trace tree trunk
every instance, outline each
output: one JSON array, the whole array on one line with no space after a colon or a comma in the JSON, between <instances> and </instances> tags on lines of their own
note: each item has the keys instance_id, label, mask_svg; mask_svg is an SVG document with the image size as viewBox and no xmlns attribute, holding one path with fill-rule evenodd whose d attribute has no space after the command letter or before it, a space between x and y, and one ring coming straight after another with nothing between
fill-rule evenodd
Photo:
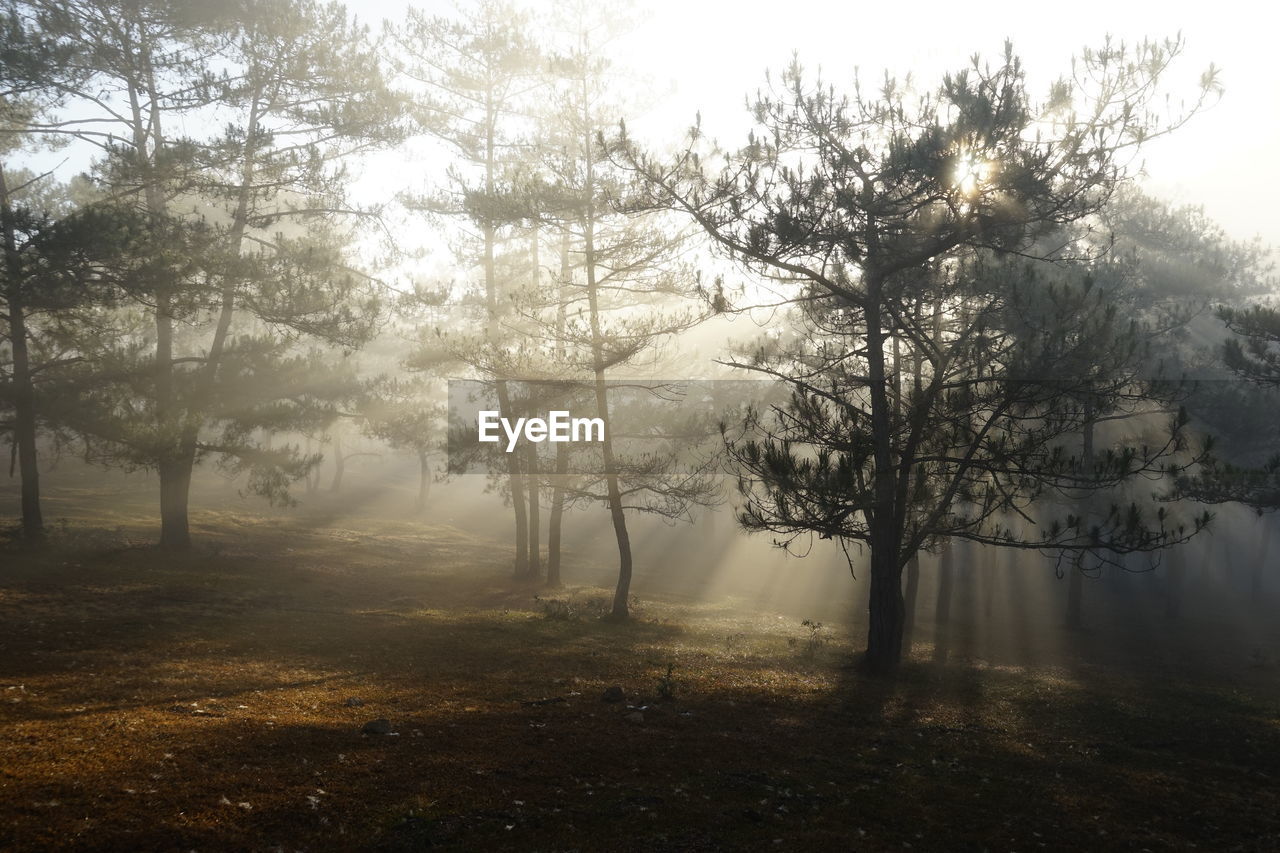
<instances>
[{"instance_id":1,"label":"tree trunk","mask_svg":"<svg viewBox=\"0 0 1280 853\"><path fill-rule=\"evenodd\" d=\"M1183 551L1186 545L1170 548L1166 562L1168 570L1168 578L1166 586L1165 609L1165 616L1174 620L1181 615L1182 589L1185 578L1185 555Z\"/></svg>"},{"instance_id":2,"label":"tree trunk","mask_svg":"<svg viewBox=\"0 0 1280 853\"><path fill-rule=\"evenodd\" d=\"M934 659L939 662L944 661L947 655L947 637L949 630L952 592L954 583L954 548L953 541L949 536L943 544L938 563L938 585L935 606L935 626Z\"/></svg>"},{"instance_id":3,"label":"tree trunk","mask_svg":"<svg viewBox=\"0 0 1280 853\"><path fill-rule=\"evenodd\" d=\"M911 650L915 623L920 577L920 557L918 549L911 555L906 568L907 573L905 599L904 646L907 653ZM923 353L918 345L912 349L911 388L915 400L921 396L923 383ZM901 418L903 403L900 338L894 337L894 348L895 383L896 387L895 414ZM918 327L923 328L922 322L923 300L919 295L915 300L913 309L914 321ZM916 481L918 486L923 484L925 473L924 466L916 467Z\"/></svg>"},{"instance_id":4,"label":"tree trunk","mask_svg":"<svg viewBox=\"0 0 1280 853\"><path fill-rule=\"evenodd\" d=\"M4 172L0 166L0 218L2 222L8 284L6 295L12 365L12 404L14 411L14 441L20 478L22 531L25 539L36 540L43 538L44 530L41 507L37 458L37 423L34 388L30 368L26 321L21 288L22 280L21 263L18 253L14 217Z\"/></svg>"},{"instance_id":5,"label":"tree trunk","mask_svg":"<svg viewBox=\"0 0 1280 853\"><path fill-rule=\"evenodd\" d=\"M889 385L885 362L885 335L881 325L881 290L884 277L873 271L867 271L864 276L867 297L865 303L868 385L871 407L871 427L874 463L874 506L869 519L871 558L868 645L865 660L867 670L876 674L891 674L901 661L905 608L902 594L900 557L903 521L897 494L899 482L894 457L893 431Z\"/></svg>"},{"instance_id":6,"label":"tree trunk","mask_svg":"<svg viewBox=\"0 0 1280 853\"><path fill-rule=\"evenodd\" d=\"M893 673L901 662L905 617L905 606L902 592L901 573L895 549L877 549L873 543L871 557L868 642L864 663L869 672L880 675Z\"/></svg>"},{"instance_id":7,"label":"tree trunk","mask_svg":"<svg viewBox=\"0 0 1280 853\"><path fill-rule=\"evenodd\" d=\"M422 515L425 510L430 490L432 478L428 453L419 450L418 455L420 470L420 477L415 510L417 515Z\"/></svg>"},{"instance_id":8,"label":"tree trunk","mask_svg":"<svg viewBox=\"0 0 1280 853\"><path fill-rule=\"evenodd\" d=\"M1068 570L1068 589L1065 624L1069 630L1079 630L1083 624L1082 605L1083 589L1083 573L1079 567L1071 566Z\"/></svg>"},{"instance_id":9,"label":"tree trunk","mask_svg":"<svg viewBox=\"0 0 1280 853\"><path fill-rule=\"evenodd\" d=\"M595 205L594 159L591 134L587 132L583 141L585 168L586 206L583 218L583 265L586 278L597 412L603 422L604 432L601 448L607 489L607 500L619 553L619 575L611 612L611 619L622 621L629 617L629 592L632 575L632 555L616 465L613 455L611 426L605 373L604 340L600 322L600 312L594 239ZM585 80L583 105L587 103Z\"/></svg>"},{"instance_id":10,"label":"tree trunk","mask_svg":"<svg viewBox=\"0 0 1280 853\"><path fill-rule=\"evenodd\" d=\"M514 515L515 537L515 559L512 576L519 578L525 577L529 573L528 556L528 525L523 482L520 465L520 451L514 448L511 453L506 453L506 464ZM500 379L497 384L500 417L513 418L507 382Z\"/></svg>"},{"instance_id":11,"label":"tree trunk","mask_svg":"<svg viewBox=\"0 0 1280 853\"><path fill-rule=\"evenodd\" d=\"M157 461L160 483L161 547L180 550L189 548L191 544L188 515L189 494L195 455L196 427L189 426L179 408L174 388L174 342L172 292L166 284L156 286L154 318L156 334L154 374L157 430L161 448ZM167 202L160 186L160 173L156 166L166 146L161 129L160 103L151 62L151 44L144 34L139 47L144 69L139 79L130 81L128 96L131 109L134 153L144 167L146 208L153 216L167 213ZM144 92L148 95L150 116L144 120L139 96Z\"/></svg>"},{"instance_id":12,"label":"tree trunk","mask_svg":"<svg viewBox=\"0 0 1280 853\"><path fill-rule=\"evenodd\" d=\"M548 529L547 581L549 587L561 587L561 533L565 499L564 490L568 476L569 454L565 443L558 443L556 447L555 470L552 492L551 510ZM555 328L555 352L557 359L563 362L566 356L565 333L567 322L567 309L571 285L570 246L570 233L567 227L561 233L559 253L558 295Z\"/></svg>"},{"instance_id":13,"label":"tree trunk","mask_svg":"<svg viewBox=\"0 0 1280 853\"><path fill-rule=\"evenodd\" d=\"M938 568L939 573L937 598L935 605L935 623L939 625L946 625L950 623L952 593L954 582L954 571L955 549L952 538L948 537L944 543L939 557Z\"/></svg>"},{"instance_id":14,"label":"tree trunk","mask_svg":"<svg viewBox=\"0 0 1280 853\"><path fill-rule=\"evenodd\" d=\"M1000 583L1000 579L997 572L1000 563L1001 549L988 546L989 552L987 569L981 574L983 599L983 619L989 624L993 621L994 613L995 592Z\"/></svg>"},{"instance_id":15,"label":"tree trunk","mask_svg":"<svg viewBox=\"0 0 1280 853\"><path fill-rule=\"evenodd\" d=\"M602 449L609 508L619 553L619 575L610 616L617 621L629 618L629 592L632 576L632 555L625 515L621 496L616 464L613 457L611 441L611 425L608 411L607 392L603 371L597 371L596 382L596 393L598 413L604 422L604 437Z\"/></svg>"},{"instance_id":16,"label":"tree trunk","mask_svg":"<svg viewBox=\"0 0 1280 853\"><path fill-rule=\"evenodd\" d=\"M305 491L308 496L313 495L319 491L319 463L311 466L304 473ZM309 457L312 453L314 446L312 437L307 436L305 446L305 452Z\"/></svg>"},{"instance_id":17,"label":"tree trunk","mask_svg":"<svg viewBox=\"0 0 1280 853\"><path fill-rule=\"evenodd\" d=\"M904 601L905 611L903 632L904 638L903 642L904 650L909 653L911 648L917 603L920 578L920 559L918 551L909 560L906 567L906 579L904 595Z\"/></svg>"},{"instance_id":18,"label":"tree trunk","mask_svg":"<svg viewBox=\"0 0 1280 853\"><path fill-rule=\"evenodd\" d=\"M495 254L497 234L494 222L486 219L483 224L483 266L487 319L487 332L488 344L497 350L502 337L499 320L499 295ZM513 571L514 577L524 577L528 571L528 530L518 452L507 453L506 466L513 507L515 532L515 557ZM495 84L490 83L485 90L485 120L483 124L485 153L484 164L486 197L493 197L495 190L495 174L498 167L495 129L497 125L498 113ZM512 411L505 374L499 369L494 369L500 418L512 418Z\"/></svg>"},{"instance_id":19,"label":"tree trunk","mask_svg":"<svg viewBox=\"0 0 1280 853\"><path fill-rule=\"evenodd\" d=\"M547 584L550 587L561 587L561 537L564 506L564 483L568 470L568 454L563 443L558 443L556 453L556 463L552 495L551 510L548 531Z\"/></svg>"},{"instance_id":20,"label":"tree trunk","mask_svg":"<svg viewBox=\"0 0 1280 853\"><path fill-rule=\"evenodd\" d=\"M191 545L188 508L190 488L194 464L194 446L188 447L185 440L178 454L159 463L161 530L159 543L162 548L173 550L188 550Z\"/></svg>"},{"instance_id":21,"label":"tree trunk","mask_svg":"<svg viewBox=\"0 0 1280 853\"><path fill-rule=\"evenodd\" d=\"M161 290L158 294L155 319L157 328L156 363L156 377L157 420L160 430L160 440L168 446L163 449L158 463L161 521L160 547L181 550L190 547L188 508L192 461L187 458L180 439L175 437L179 429L173 394L173 328L168 292Z\"/></svg>"},{"instance_id":22,"label":"tree trunk","mask_svg":"<svg viewBox=\"0 0 1280 853\"><path fill-rule=\"evenodd\" d=\"M538 465L538 456L535 444L529 443L526 453L527 464L526 481L528 500L528 564L527 571L530 578L538 578L541 573L540 528L540 475Z\"/></svg>"},{"instance_id":23,"label":"tree trunk","mask_svg":"<svg viewBox=\"0 0 1280 853\"><path fill-rule=\"evenodd\" d=\"M346 456L343 451L342 442L340 433L335 433L334 438L334 458L335 466L333 478L330 487L330 492L335 492L339 490L342 484L345 468L345 464Z\"/></svg>"}]
</instances>

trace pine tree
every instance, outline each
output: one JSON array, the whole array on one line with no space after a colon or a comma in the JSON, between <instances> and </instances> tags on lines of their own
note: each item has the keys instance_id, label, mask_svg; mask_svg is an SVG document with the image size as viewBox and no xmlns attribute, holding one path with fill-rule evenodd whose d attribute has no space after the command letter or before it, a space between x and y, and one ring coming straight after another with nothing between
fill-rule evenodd
<instances>
[{"instance_id":1,"label":"pine tree","mask_svg":"<svg viewBox=\"0 0 1280 853\"><path fill-rule=\"evenodd\" d=\"M84 79L68 93L68 117L47 127L101 147L95 178L110 198L129 201L151 227L132 275L120 288L121 296L152 315L152 330L135 323L132 337L99 340L93 359L102 371L97 389L105 419L79 425L99 439L119 464L153 467L160 473L161 545L183 549L189 545L188 500L193 466L210 454L249 474L251 487L274 499L287 499L286 484L314 463L291 447L271 447L263 436L331 416L322 395L343 384L324 370L298 385L302 367L324 361L297 344L303 336L351 349L370 337L379 315L368 277L348 264L344 250L352 235L342 219L369 213L350 209L343 199L344 161L352 154L399 139L395 103L380 78L377 46L338 7L301 0L223 5L125 3L85 0L68 4L36 3L38 21L75 55ZM216 116L227 128L220 137L175 137L172 127L208 128Z\"/></svg>"},{"instance_id":2,"label":"pine tree","mask_svg":"<svg viewBox=\"0 0 1280 853\"><path fill-rule=\"evenodd\" d=\"M503 418L512 416L517 407L507 383L518 375L517 358L504 327L516 266L502 263L502 246L521 214L511 209L509 176L522 157L526 143L521 137L529 92L542 85L537 75L540 56L528 33L529 17L502 0L486 0L453 17L433 16L414 9L392 37L401 50L395 67L417 104L415 115L420 130L443 143L459 162L449 171L449 186L409 201L411 205L428 213L462 222L473 229L460 243L464 266L477 266L480 276L478 300L464 293L456 301L461 309L479 308L473 322L467 322L459 311L447 340L430 340L413 359L421 366L432 360L437 367L449 362L464 363L484 379L494 384ZM515 547L514 574L520 578L529 574L529 522L521 460L515 453L502 455L514 513Z\"/></svg>"},{"instance_id":3,"label":"pine tree","mask_svg":"<svg viewBox=\"0 0 1280 853\"><path fill-rule=\"evenodd\" d=\"M738 363L787 383L794 391L789 405L753 414L728 446L743 473L744 525L789 537L815 535L869 543L871 551L870 627L865 661L872 671L892 672L901 660L905 618L901 570L924 543L941 535L1012 547L1119 553L1165 547L1194 531L1167 523L1164 512L1117 505L1087 526L1073 513L1025 538L999 521L1007 512L1024 512L1049 491L1088 493L1160 467L1179 446L1180 419L1153 445L1107 451L1088 469L1061 442L1088 423L1079 403L1092 397L1099 412L1127 390L1137 344L1124 319L1102 305L1083 279L1026 262L1049 233L1099 212L1124 176L1122 155L1182 122L1200 103L1175 116L1152 115L1158 77L1180 50L1178 42L1127 47L1110 44L1082 56L1073 79L1056 83L1042 105L1033 102L1011 47L994 67L978 60L919 98L889 78L878 95L857 88L846 98L822 81L811 84L797 60L751 108L758 129L716 169L704 158L698 133L674 163L643 154L623 136L618 155L649 185L648 205L686 212L735 260L751 270L795 282L799 314L810 339ZM891 355L893 345L924 361L924 382L903 399ZM1204 76L1201 99L1210 97L1216 85L1212 70ZM921 295L935 316L916 314Z\"/></svg>"}]
</instances>

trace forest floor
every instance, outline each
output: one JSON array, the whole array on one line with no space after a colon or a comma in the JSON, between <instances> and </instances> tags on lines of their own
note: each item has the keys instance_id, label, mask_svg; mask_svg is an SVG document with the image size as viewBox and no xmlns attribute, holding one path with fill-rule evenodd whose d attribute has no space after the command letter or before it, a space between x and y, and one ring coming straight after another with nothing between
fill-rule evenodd
<instances>
[{"instance_id":1,"label":"forest floor","mask_svg":"<svg viewBox=\"0 0 1280 853\"><path fill-rule=\"evenodd\" d=\"M630 624L603 622L605 590L578 588L554 591L512 581L502 549L450 527L391 521L347 528L207 511L198 517L196 551L180 558L154 549L124 526L111 533L61 533L42 551L0 549L0 849L173 850L848 850L1280 850L1280 697L1275 670L1186 679L1095 667L1021 668L970 661L935 666L922 646L894 683L867 681L848 665L851 637L778 616L657 598L642 600ZM389 735L361 732L375 718L390 722ZM614 685L625 692L621 703L601 700Z\"/></svg>"}]
</instances>

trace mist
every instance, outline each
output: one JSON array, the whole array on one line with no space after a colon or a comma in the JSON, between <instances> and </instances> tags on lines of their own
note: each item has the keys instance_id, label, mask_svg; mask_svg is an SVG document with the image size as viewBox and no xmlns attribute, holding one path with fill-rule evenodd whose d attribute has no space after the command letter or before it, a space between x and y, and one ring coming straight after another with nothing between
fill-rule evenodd
<instances>
[{"instance_id":1,"label":"mist","mask_svg":"<svg viewBox=\"0 0 1280 853\"><path fill-rule=\"evenodd\" d=\"M831 7L827 4L506 2L324 4L291 0L158 3L24 0L4 6L0 66L0 444L10 452L0 498L0 845L8 849L602 850L849 849L1268 849L1280 836L1275 790L1280 659L1280 324L1271 203L1280 83L1263 29L1203 8Z\"/></svg>"}]
</instances>

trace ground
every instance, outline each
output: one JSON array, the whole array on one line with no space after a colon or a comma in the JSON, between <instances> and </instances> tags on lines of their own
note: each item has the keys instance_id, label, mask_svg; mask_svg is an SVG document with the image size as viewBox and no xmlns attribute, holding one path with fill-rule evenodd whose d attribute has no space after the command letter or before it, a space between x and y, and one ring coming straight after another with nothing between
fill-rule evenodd
<instances>
[{"instance_id":1,"label":"ground","mask_svg":"<svg viewBox=\"0 0 1280 853\"><path fill-rule=\"evenodd\" d=\"M934 666L921 643L896 682L869 681L848 665L857 638L788 617L656 597L643 597L628 625L599 620L608 590L581 587L552 591L508 578L509 555L494 543L445 525L363 521L356 526L211 511L198 516L196 550L181 558L156 550L130 529L56 532L52 546L35 552L9 544L0 562L0 849L175 850L899 850L1280 850L1280 700L1273 671L1182 678L1100 667L1001 667L973 659ZM389 721L391 734L364 734L361 728L377 718ZM623 688L623 702L601 701L613 686Z\"/></svg>"}]
</instances>

